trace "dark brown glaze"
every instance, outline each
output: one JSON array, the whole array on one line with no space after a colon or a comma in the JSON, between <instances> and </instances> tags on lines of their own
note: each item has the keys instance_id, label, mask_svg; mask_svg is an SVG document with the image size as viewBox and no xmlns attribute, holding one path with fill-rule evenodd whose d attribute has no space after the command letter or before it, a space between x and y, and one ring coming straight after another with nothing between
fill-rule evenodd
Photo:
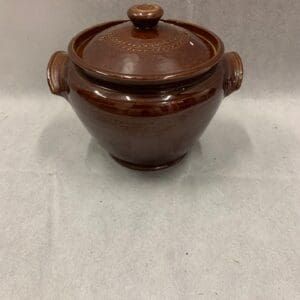
<instances>
[{"instance_id":1,"label":"dark brown glaze","mask_svg":"<svg viewBox=\"0 0 300 300\"><path fill-rule=\"evenodd\" d=\"M181 81L193 77L201 75L218 63L219 63L224 53L224 46L220 38L206 29L195 25L171 20L161 20L157 27L145 30L138 30L129 21L119 21L96 26L78 34L71 41L68 48L69 56L72 61L89 75L98 79L113 82L120 84L135 85L149 85Z\"/></svg>"},{"instance_id":2,"label":"dark brown glaze","mask_svg":"<svg viewBox=\"0 0 300 300\"><path fill-rule=\"evenodd\" d=\"M240 88L242 84L244 71L243 69L243 65L240 55L235 52L229 52L224 55L224 59L223 60L225 73L224 78L224 88L225 96L229 95Z\"/></svg>"},{"instance_id":3,"label":"dark brown glaze","mask_svg":"<svg viewBox=\"0 0 300 300\"><path fill-rule=\"evenodd\" d=\"M136 5L129 8L127 14L129 18L135 26L135 27L143 29L148 29L153 27L156 26L159 21L163 15L164 11L163 10L159 5L153 4L143 4L141 5Z\"/></svg>"},{"instance_id":4,"label":"dark brown glaze","mask_svg":"<svg viewBox=\"0 0 300 300\"><path fill-rule=\"evenodd\" d=\"M110 74L102 74L97 67L97 59L92 70L86 67L76 55L83 56L87 45L98 34L115 25L128 32L128 22L118 21L94 27L81 33L70 44L69 53L58 52L53 55L48 66L48 80L51 91L56 94L67 98L80 119L91 134L118 162L128 167L140 170L158 170L169 166L181 160L201 135L215 114L223 98L239 88L242 82L243 74L242 62L238 54L233 52L223 55L223 43L215 36L204 29L191 24L175 21L164 21L175 26L179 26L185 30L191 31L193 35L209 38L217 51L212 58L216 60L213 65L209 58L204 58L202 68L184 76L180 72L170 80L166 80L162 71L160 80L147 77L147 66L140 65L140 75L144 72L145 77L143 82L143 76L123 79L121 71L113 80ZM135 33L136 28L131 29L131 34L141 34L142 39L146 37L145 31L153 35L153 28L145 24L141 33ZM158 17L160 13L153 8L153 12L149 14L149 19ZM133 19L137 13L134 9L128 13ZM140 21L146 21L144 15ZM104 51L102 45L99 49Z\"/></svg>"},{"instance_id":5,"label":"dark brown glaze","mask_svg":"<svg viewBox=\"0 0 300 300\"><path fill-rule=\"evenodd\" d=\"M160 22L158 28L153 28L146 30L140 30L132 26L131 22L126 22L119 25L107 29L100 32L87 42L81 53L81 59L89 65L92 65L100 71L109 74L130 78L143 78L143 81L150 81L154 78L173 76L196 68L204 63L214 56L215 51L206 40L200 39L195 35L182 28L168 23Z\"/></svg>"},{"instance_id":6,"label":"dark brown glaze","mask_svg":"<svg viewBox=\"0 0 300 300\"><path fill-rule=\"evenodd\" d=\"M70 90L68 97L70 103L83 123L91 134L113 156L137 169L156 169L167 166L186 154L205 129L215 113L223 97L223 69L221 65L206 80L191 84L162 91L155 88L147 93L145 91L139 92L140 87L128 89L124 88L114 89L89 81L83 73L79 73L71 62L68 71L68 85Z\"/></svg>"},{"instance_id":7,"label":"dark brown glaze","mask_svg":"<svg viewBox=\"0 0 300 300\"><path fill-rule=\"evenodd\" d=\"M56 95L65 96L68 92L68 86L66 83L66 77L67 79L66 73L67 63L69 59L67 53L63 51L56 51L51 57L48 64L47 71L47 79L49 87L52 93Z\"/></svg>"}]
</instances>

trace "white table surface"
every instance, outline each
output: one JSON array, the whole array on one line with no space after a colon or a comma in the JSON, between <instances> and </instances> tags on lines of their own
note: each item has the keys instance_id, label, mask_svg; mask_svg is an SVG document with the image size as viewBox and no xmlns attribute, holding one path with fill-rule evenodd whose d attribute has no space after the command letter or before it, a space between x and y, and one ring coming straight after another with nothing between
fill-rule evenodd
<instances>
[{"instance_id":1,"label":"white table surface","mask_svg":"<svg viewBox=\"0 0 300 300\"><path fill-rule=\"evenodd\" d=\"M265 100L241 99L238 94L223 102L212 123L185 161L169 170L147 173L130 170L118 165L91 138L65 100L42 92L27 97L2 95L0 99L0 173L0 299L299 299L300 262L299 257L300 199L300 106L298 100L293 98Z\"/></svg>"}]
</instances>

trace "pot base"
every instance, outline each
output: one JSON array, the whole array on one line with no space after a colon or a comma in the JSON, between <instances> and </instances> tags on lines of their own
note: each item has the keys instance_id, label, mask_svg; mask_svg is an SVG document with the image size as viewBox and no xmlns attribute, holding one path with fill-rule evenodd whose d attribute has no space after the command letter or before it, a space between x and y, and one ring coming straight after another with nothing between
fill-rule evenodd
<instances>
[{"instance_id":1,"label":"pot base","mask_svg":"<svg viewBox=\"0 0 300 300\"><path fill-rule=\"evenodd\" d=\"M161 165L142 165L136 164L122 160L112 155L111 154L112 158L120 164L128 168L141 171L156 171L168 168L178 163L185 157L186 153L184 155L170 162L167 162Z\"/></svg>"}]
</instances>

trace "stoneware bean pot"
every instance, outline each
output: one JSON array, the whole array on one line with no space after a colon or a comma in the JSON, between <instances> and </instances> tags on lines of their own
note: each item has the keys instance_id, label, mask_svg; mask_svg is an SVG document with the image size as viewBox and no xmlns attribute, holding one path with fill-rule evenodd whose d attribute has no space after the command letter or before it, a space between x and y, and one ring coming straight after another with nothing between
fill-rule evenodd
<instances>
[{"instance_id":1,"label":"stoneware bean pot","mask_svg":"<svg viewBox=\"0 0 300 300\"><path fill-rule=\"evenodd\" d=\"M114 21L94 26L79 33L71 41L66 52L59 51L53 54L48 65L47 76L50 89L52 93L66 98L90 133L111 155L115 160L127 167L142 170L155 170L168 167L181 160L201 135L213 117L223 98L240 88L243 77L243 68L240 56L234 52L224 54L224 47L220 38L205 28L181 21L161 19L164 10L158 5L145 4L131 7L127 13L130 20Z\"/></svg>"}]
</instances>

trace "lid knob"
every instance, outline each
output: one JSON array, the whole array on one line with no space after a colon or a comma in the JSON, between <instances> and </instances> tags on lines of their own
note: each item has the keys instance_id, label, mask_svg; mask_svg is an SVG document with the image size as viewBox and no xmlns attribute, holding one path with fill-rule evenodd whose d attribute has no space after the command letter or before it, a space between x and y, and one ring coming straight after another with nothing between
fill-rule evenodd
<instances>
[{"instance_id":1,"label":"lid knob","mask_svg":"<svg viewBox=\"0 0 300 300\"><path fill-rule=\"evenodd\" d=\"M157 25L157 24L163 15L164 11L163 10L159 5L155 4L143 4L139 5L136 5L130 8L129 7L128 13L127 11L128 16L134 25L135 27L143 29L149 29Z\"/></svg>"}]
</instances>

